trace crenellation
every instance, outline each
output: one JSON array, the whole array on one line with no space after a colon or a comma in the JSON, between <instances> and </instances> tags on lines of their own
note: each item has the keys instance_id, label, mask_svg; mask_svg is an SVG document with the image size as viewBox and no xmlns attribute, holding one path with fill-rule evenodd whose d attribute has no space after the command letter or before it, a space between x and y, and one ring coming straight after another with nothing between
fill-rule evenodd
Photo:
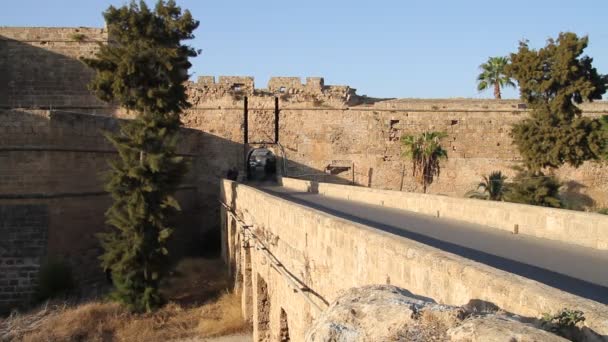
<instances>
[{"instance_id":1,"label":"crenellation","mask_svg":"<svg viewBox=\"0 0 608 342\"><path fill-rule=\"evenodd\" d=\"M301 78L297 77L271 77L268 83L268 89L271 93L280 94L294 94L300 91L304 88L301 81Z\"/></svg>"},{"instance_id":2,"label":"crenellation","mask_svg":"<svg viewBox=\"0 0 608 342\"><path fill-rule=\"evenodd\" d=\"M325 86L324 83L324 78L320 77L307 77L305 86L306 90L312 93L318 93L323 92Z\"/></svg>"},{"instance_id":3,"label":"crenellation","mask_svg":"<svg viewBox=\"0 0 608 342\"><path fill-rule=\"evenodd\" d=\"M202 86L212 86L216 84L215 77L216 76L199 76L197 79L197 80L196 84Z\"/></svg>"}]
</instances>

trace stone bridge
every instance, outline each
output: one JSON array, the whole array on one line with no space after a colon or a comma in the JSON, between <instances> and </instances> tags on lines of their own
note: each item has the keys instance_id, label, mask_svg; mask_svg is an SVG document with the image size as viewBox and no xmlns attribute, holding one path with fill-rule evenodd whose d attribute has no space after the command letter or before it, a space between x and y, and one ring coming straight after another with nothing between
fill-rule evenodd
<instances>
[{"instance_id":1,"label":"stone bridge","mask_svg":"<svg viewBox=\"0 0 608 342\"><path fill-rule=\"evenodd\" d=\"M221 187L223 255L242 294L243 313L253 324L255 341L282 341L287 334L294 341L303 340L307 330L332 301L344 290L371 284L392 284L442 304L461 305L476 301L490 302L506 312L533 319L565 308L582 310L586 316L585 329L590 336L599 335L598 340L608 335L608 278L603 270L608 260L608 233L604 228L608 222L606 216L514 204L458 199L458 203L449 197L392 191L283 178L280 186L255 186L224 180Z\"/></svg>"}]
</instances>

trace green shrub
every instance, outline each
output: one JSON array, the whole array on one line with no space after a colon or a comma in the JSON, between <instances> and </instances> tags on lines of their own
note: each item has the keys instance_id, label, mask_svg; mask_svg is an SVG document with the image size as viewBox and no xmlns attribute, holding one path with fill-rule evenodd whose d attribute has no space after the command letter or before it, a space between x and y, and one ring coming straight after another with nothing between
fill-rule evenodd
<instances>
[{"instance_id":1,"label":"green shrub","mask_svg":"<svg viewBox=\"0 0 608 342\"><path fill-rule=\"evenodd\" d=\"M507 191L506 181L507 177L503 175L501 171L493 171L487 176L482 176L482 182L478 183L476 190L469 191L465 195L466 197L478 199L498 201L502 201L506 191Z\"/></svg>"},{"instance_id":2,"label":"green shrub","mask_svg":"<svg viewBox=\"0 0 608 342\"><path fill-rule=\"evenodd\" d=\"M601 214L608 215L608 208L599 208L601 209L597 209L596 213Z\"/></svg>"},{"instance_id":3,"label":"green shrub","mask_svg":"<svg viewBox=\"0 0 608 342\"><path fill-rule=\"evenodd\" d=\"M43 301L49 299L61 297L69 295L74 288L74 282L72 272L70 266L65 261L56 259L49 260L40 267L38 279L38 285L36 290L35 299L38 301Z\"/></svg>"},{"instance_id":4,"label":"green shrub","mask_svg":"<svg viewBox=\"0 0 608 342\"><path fill-rule=\"evenodd\" d=\"M546 313L543 316L541 320L541 327L546 330L563 337L573 340L580 340L577 337L577 323L585 321L584 313L582 311L563 308L562 310L553 315Z\"/></svg>"},{"instance_id":5,"label":"green shrub","mask_svg":"<svg viewBox=\"0 0 608 342\"><path fill-rule=\"evenodd\" d=\"M84 41L86 37L86 35L81 33L75 33L70 36L70 37L73 41L80 42Z\"/></svg>"},{"instance_id":6,"label":"green shrub","mask_svg":"<svg viewBox=\"0 0 608 342\"><path fill-rule=\"evenodd\" d=\"M534 173L527 170L522 170L514 177L513 182L508 184L507 190L505 194L504 199L509 202L559 208L564 207L559 196L559 190L562 185L559 180L552 176L547 176L540 172Z\"/></svg>"}]
</instances>

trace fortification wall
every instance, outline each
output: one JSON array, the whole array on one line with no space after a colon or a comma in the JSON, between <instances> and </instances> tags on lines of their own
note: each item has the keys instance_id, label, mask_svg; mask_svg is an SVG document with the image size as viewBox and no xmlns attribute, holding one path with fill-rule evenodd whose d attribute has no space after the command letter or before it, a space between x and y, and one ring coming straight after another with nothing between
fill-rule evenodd
<instances>
[{"instance_id":1,"label":"fortification wall","mask_svg":"<svg viewBox=\"0 0 608 342\"><path fill-rule=\"evenodd\" d=\"M565 307L580 310L585 313L587 328L605 336L608 332L608 311L605 305L569 294L531 280L489 267L408 239L329 215L274 196L246 185L223 181L222 199L242 222L238 222L228 213L224 213L225 256L233 267L234 276L242 289L244 312L253 322L255 341L263 335L277 341L281 331L281 310L286 313L290 335L294 341L302 341L306 330L317 317L327 302L333 302L342 290L372 284L390 284L407 289L415 295L431 298L439 303L461 306L474 300L492 303L504 310L524 317L539 318L545 313L556 312ZM309 288L301 293L293 289ZM249 227L242 229L242 223Z\"/></svg>"},{"instance_id":2,"label":"fortification wall","mask_svg":"<svg viewBox=\"0 0 608 342\"><path fill-rule=\"evenodd\" d=\"M200 214L188 217L199 220L202 227L216 227L219 220L219 208L216 200L221 178L232 168L238 168L243 178L247 153L253 148L264 145L251 142L272 142L274 137L275 97L279 102L279 145L267 144L279 157L280 172L287 176L356 184L376 188L409 191L421 191L411 178L411 163L401 157L399 138L404 134L443 129L449 136L444 142L450 158L442 163L442 173L429 189L430 193L460 196L475 187L481 176L498 169L512 177L511 166L517 164L520 159L509 137L510 126L527 115L526 108L517 101L454 99L421 100L415 99L396 100L371 98L356 95L355 89L345 86L326 85L322 78L307 78L305 82L293 77L272 77L266 89L256 89L253 78L235 76L214 78L206 76L188 84L188 92L193 106L182 117L189 139L181 143L192 157L193 170L185 185L195 185ZM60 251L82 261L82 279L94 278L100 274L87 275L98 251L89 248L95 240L92 234L103 227L103 212L110 202L102 190L98 177L106 168L106 161L115 155L106 141L99 133L100 129L115 129L115 121L99 117L110 115L121 117L130 115L97 100L86 88L93 73L77 59L95 52L100 42L108 41L106 30L91 28L0 28L0 142L0 204L5 205L47 205L49 253ZM556 172L568 185L575 205L608 207L608 170L603 166L587 162L582 168L562 168ZM608 103L600 102L582 106L587 116L608 114ZM245 126L248 130L249 145L244 143ZM39 110L34 108L61 109L65 112ZM65 111L99 115L95 116L72 114ZM86 226L87 238L82 237L82 226ZM245 122L245 99L249 120Z\"/></svg>"},{"instance_id":3,"label":"fortification wall","mask_svg":"<svg viewBox=\"0 0 608 342\"><path fill-rule=\"evenodd\" d=\"M272 77L266 88L256 88L253 77L231 76L202 76L195 82L189 82L187 88L193 107L183 116L185 126L199 131L215 142L209 153L214 154L219 146L224 146L229 152L207 166L200 165L205 176L213 175L211 181L199 176L199 181L217 187L219 176L224 175L229 168L236 167L245 172L244 158L251 146L243 146L245 96L248 102L248 142L272 142L274 137L274 100L278 98L280 110L279 146L275 147L286 164L285 174L324 181L347 182L376 188L409 191L421 191L411 176L411 164L401 156L400 137L405 134L417 134L423 131L438 130L447 132L449 136L444 142L448 150L449 160L442 162L442 173L428 189L430 193L460 196L475 187L481 176L498 169L511 177L516 173L510 168L519 163L520 158L509 137L511 125L528 115L524 104L514 100L433 99L376 99L357 95L355 89L345 86L326 85L322 77L310 77L303 81L297 77ZM57 108L78 112L125 117L129 114L100 102L85 88L93 73L77 58L95 53L99 43L108 41L106 30L98 28L18 28L0 27L0 46L4 52L0 57L0 107ZM563 167L555 173L567 183L566 190L569 205L574 208L608 206L608 171L598 164L588 163L580 168ZM608 104L603 102L582 105L586 115L608 114Z\"/></svg>"},{"instance_id":4,"label":"fortification wall","mask_svg":"<svg viewBox=\"0 0 608 342\"><path fill-rule=\"evenodd\" d=\"M265 91L236 93L230 83L213 83L216 88L221 85L225 92L216 92L192 83L189 88L194 106L184 117L184 125L207 132L221 132L240 137L244 129L244 97L247 95L249 142L273 141L275 117L274 98L279 100L279 143L280 157L284 158L286 169L281 171L287 176L334 182L344 182L376 188L406 191L423 191L413 178L411 162L402 156L401 136L429 131L445 131L449 136L442 142L448 153L448 159L441 162L441 174L428 189L429 193L460 196L475 188L482 176L498 169L511 178L517 173L511 168L521 164L521 158L510 136L511 126L529 115L525 105L516 100L428 99L381 100L349 96L345 91L336 97L333 92L338 88L325 86L323 81L305 83L322 85L309 93L297 78L273 78ZM590 162L579 168L565 166L554 172L565 183L564 197L569 207L576 209L608 206L608 167ZM582 105L585 115L596 116L608 114L608 102L596 102ZM204 120L206 115L222 120Z\"/></svg>"},{"instance_id":5,"label":"fortification wall","mask_svg":"<svg viewBox=\"0 0 608 342\"><path fill-rule=\"evenodd\" d=\"M512 125L526 117L527 112L517 108L516 101L472 101L470 105L465 101L428 101L403 101L388 109L389 103L380 103L370 108L355 106L347 109L297 108L284 108L281 112L281 142L285 149L289 160L287 175L292 176L309 173L310 169L329 171L328 166L350 164L351 168L333 176L360 185L384 189L422 192L421 187L412 179L412 163L402 156L400 137L406 134L419 134L425 131L443 131L449 135L441 142L448 153L448 159L441 162L441 173L427 190L431 193L460 196L475 188L482 176L499 169L512 178L516 172L511 167L520 164L521 158L509 135ZM596 206L608 206L608 168L595 163L588 163L578 169L563 167L556 172L557 176L567 183L567 192L572 193L571 200L575 206L583 206L594 201ZM313 177L318 180L331 179L325 176ZM600 113L588 111L588 115L597 115ZM608 113L606 105L601 113Z\"/></svg>"},{"instance_id":6,"label":"fortification wall","mask_svg":"<svg viewBox=\"0 0 608 342\"><path fill-rule=\"evenodd\" d=\"M102 176L108 169L108 162L118 155L103 135L102 131L115 132L118 127L118 120L99 116L44 110L0 110L0 242L0 290L0 311L8 310L16 303L23 303L29 300L36 284L36 277L40 263L49 258L64 259L71 265L78 285L91 291L95 291L94 286L105 277L99 266L98 258L101 252L96 234L106 229L104 213L111 204L111 199L104 190ZM182 229L177 229L176 242L182 247L179 251L196 242L194 238L202 233L201 215L198 211L199 192L196 182L197 176L196 169L191 169L177 195L184 213L181 219L174 223ZM196 160L200 141L199 132L185 130L181 132L179 152L190 160Z\"/></svg>"},{"instance_id":7,"label":"fortification wall","mask_svg":"<svg viewBox=\"0 0 608 342\"><path fill-rule=\"evenodd\" d=\"M0 107L11 108L17 107L24 108L50 108L54 109L67 108L80 108L101 109L107 106L88 91L87 86L93 72L78 59L82 57L90 57L98 48L98 44L107 42L107 33L104 29L90 28L34 28L0 27L0 87Z\"/></svg>"}]
</instances>

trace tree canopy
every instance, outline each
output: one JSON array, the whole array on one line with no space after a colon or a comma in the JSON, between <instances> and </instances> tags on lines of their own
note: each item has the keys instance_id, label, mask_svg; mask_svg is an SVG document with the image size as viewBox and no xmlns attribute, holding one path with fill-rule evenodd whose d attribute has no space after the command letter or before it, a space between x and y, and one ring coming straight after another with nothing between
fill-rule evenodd
<instances>
[{"instance_id":1,"label":"tree canopy","mask_svg":"<svg viewBox=\"0 0 608 342\"><path fill-rule=\"evenodd\" d=\"M185 92L184 82L188 80L188 70L191 66L188 58L197 56L198 51L187 45L182 45L180 41L194 38L193 32L200 23L193 19L189 11L182 11L173 0L165 1L160 0L152 11L144 1L132 2L128 5L117 8L110 6L104 13L110 43L102 46L94 58L83 60L98 72L89 86L101 100L116 101L123 107L142 113L146 112L163 113L179 112L189 106Z\"/></svg>"},{"instance_id":2,"label":"tree canopy","mask_svg":"<svg viewBox=\"0 0 608 342\"><path fill-rule=\"evenodd\" d=\"M180 207L173 195L186 171L186 163L176 152L176 134L179 128L181 111L189 106L183 83L188 79L189 57L197 56L197 51L186 45L181 45L182 40L194 38L192 32L199 25L187 10L183 12L172 0L166 1L160 0L152 11L143 1L116 8L111 6L104 13L110 39L109 44L101 46L95 57L83 60L97 72L89 86L101 100L114 102L136 113L136 118L123 123L119 133L106 135L118 151L118 158L112 161L106 189L115 201L106 213L107 223L114 229L99 236L105 253L101 256L102 266L111 272L114 288L111 297L127 305L134 311L150 311L162 304L163 300L159 290L160 281L165 273L168 262L167 243L174 229L169 225L170 216Z\"/></svg>"},{"instance_id":3,"label":"tree canopy","mask_svg":"<svg viewBox=\"0 0 608 342\"><path fill-rule=\"evenodd\" d=\"M507 188L506 181L507 177L500 171L493 171L487 176L482 176L482 182L478 183L476 190L470 191L465 194L467 197L471 198L488 200L497 201L502 201Z\"/></svg>"},{"instance_id":4,"label":"tree canopy","mask_svg":"<svg viewBox=\"0 0 608 342\"><path fill-rule=\"evenodd\" d=\"M427 188L433 181L435 177L440 175L440 159L447 159L447 151L441 145L440 140L448 135L444 132L424 132L418 136L412 135L405 135L401 137L401 142L403 150L403 156L411 158L413 166L413 175L417 180L419 184L423 186L423 191L426 193Z\"/></svg>"},{"instance_id":5,"label":"tree canopy","mask_svg":"<svg viewBox=\"0 0 608 342\"><path fill-rule=\"evenodd\" d=\"M501 99L501 88L510 87L515 87L515 84L505 71L509 61L507 57L490 57L487 62L480 65L481 73L479 74L477 79L478 83L478 90L482 91L490 88L494 88L494 95L496 99Z\"/></svg>"},{"instance_id":6,"label":"tree canopy","mask_svg":"<svg viewBox=\"0 0 608 342\"><path fill-rule=\"evenodd\" d=\"M605 75L600 75L592 65L593 58L581 55L588 44L588 37L579 37L573 33L561 33L556 40L549 39L545 47L537 50L530 47L527 42L521 42L517 53L510 54L511 63L506 68L506 73L516 79L520 88L521 97L528 105L531 111L530 117L515 125L512 131L512 136L528 168L535 171L548 167L555 168L567 163L578 168L584 161L600 159L606 147L606 132L601 129L601 121L581 116L582 110L575 105L599 99L606 91L608 79Z\"/></svg>"}]
</instances>

